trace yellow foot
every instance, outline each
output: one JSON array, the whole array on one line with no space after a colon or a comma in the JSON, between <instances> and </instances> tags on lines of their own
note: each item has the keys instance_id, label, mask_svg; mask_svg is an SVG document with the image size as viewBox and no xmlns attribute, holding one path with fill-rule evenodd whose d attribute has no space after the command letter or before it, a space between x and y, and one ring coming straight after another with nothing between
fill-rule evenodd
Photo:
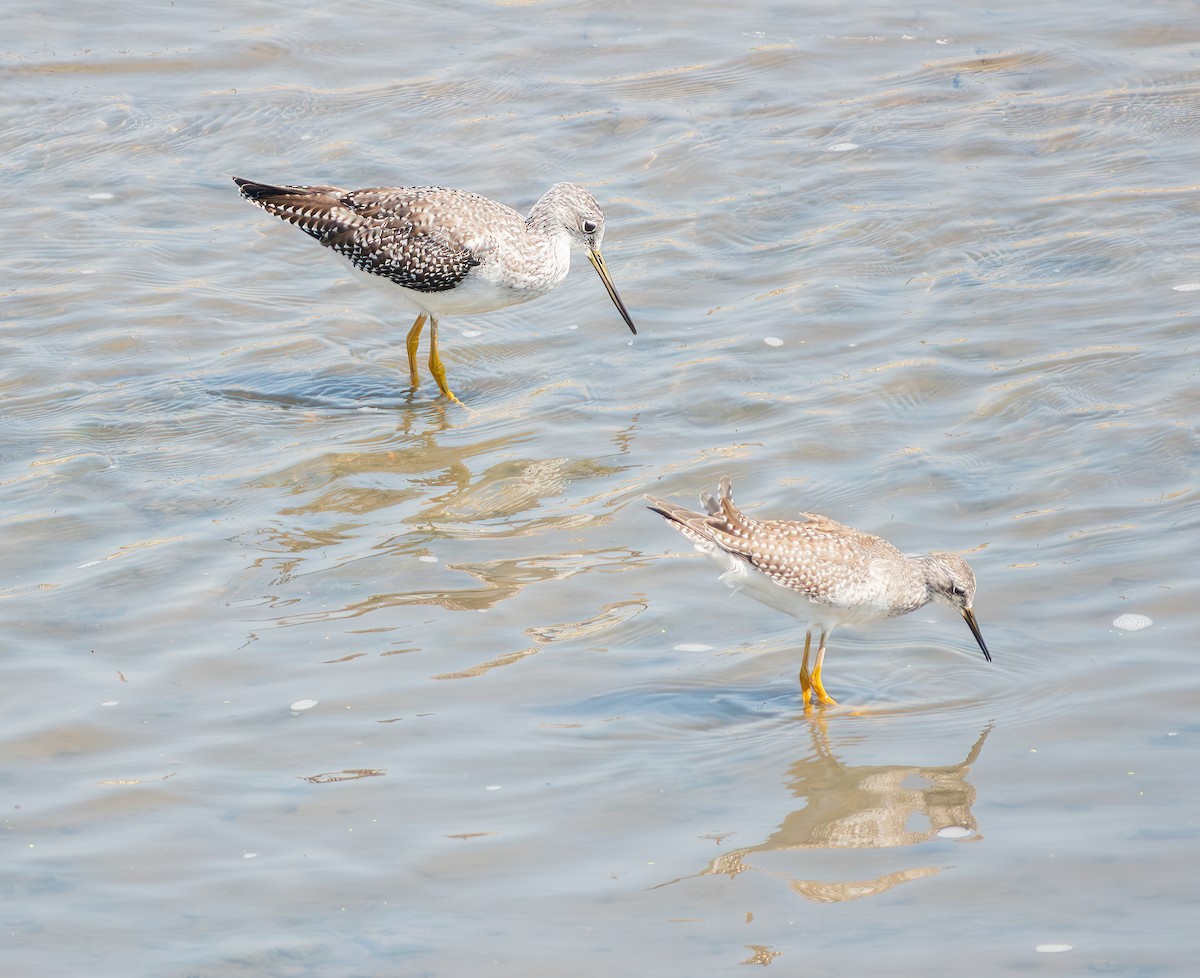
<instances>
[{"instance_id":1,"label":"yellow foot","mask_svg":"<svg viewBox=\"0 0 1200 978\"><path fill-rule=\"evenodd\" d=\"M825 641L827 633L822 635L820 647L818 649L816 661L810 677L812 687L822 705L837 705L836 701L826 692L823 683L823 663L825 652Z\"/></svg>"},{"instance_id":2,"label":"yellow foot","mask_svg":"<svg viewBox=\"0 0 1200 978\"><path fill-rule=\"evenodd\" d=\"M812 689L815 694L820 704L824 706L837 705L837 701L827 693L822 684L819 677L814 676L812 682Z\"/></svg>"},{"instance_id":3,"label":"yellow foot","mask_svg":"<svg viewBox=\"0 0 1200 978\"><path fill-rule=\"evenodd\" d=\"M444 365L436 355L431 355L428 364L431 372L442 394L446 396L450 401L461 403L448 387Z\"/></svg>"}]
</instances>

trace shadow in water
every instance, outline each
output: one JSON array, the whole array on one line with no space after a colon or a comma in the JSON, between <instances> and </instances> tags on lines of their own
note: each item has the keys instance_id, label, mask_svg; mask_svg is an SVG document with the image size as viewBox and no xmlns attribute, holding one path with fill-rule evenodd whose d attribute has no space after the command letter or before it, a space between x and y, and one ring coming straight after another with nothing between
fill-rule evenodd
<instances>
[{"instance_id":1,"label":"shadow in water","mask_svg":"<svg viewBox=\"0 0 1200 978\"><path fill-rule=\"evenodd\" d=\"M343 375L307 372L273 374L259 373L242 379L207 385L207 393L214 397L238 401L257 403L278 407L335 410L388 410L411 405L417 402L418 393L410 389L407 376L398 373L369 377L360 373ZM427 395L421 402L429 400Z\"/></svg>"},{"instance_id":2,"label":"shadow in water","mask_svg":"<svg viewBox=\"0 0 1200 978\"><path fill-rule=\"evenodd\" d=\"M662 883L653 889L690 879L711 875L736 876L747 871L781 874L753 866L754 854L787 852L795 850L887 848L919 844L934 838L975 841L980 838L972 810L976 790L966 779L993 726L986 726L961 762L948 766L877 765L845 766L831 751L825 719L817 718L809 724L814 753L789 768L788 787L807 804L786 816L776 831L760 844L724 852L699 873ZM881 893L899 884L939 873L943 867L916 866L864 881L824 881L786 877L789 888L811 901L825 903L843 902ZM908 827L915 817L926 823L919 828Z\"/></svg>"}]
</instances>

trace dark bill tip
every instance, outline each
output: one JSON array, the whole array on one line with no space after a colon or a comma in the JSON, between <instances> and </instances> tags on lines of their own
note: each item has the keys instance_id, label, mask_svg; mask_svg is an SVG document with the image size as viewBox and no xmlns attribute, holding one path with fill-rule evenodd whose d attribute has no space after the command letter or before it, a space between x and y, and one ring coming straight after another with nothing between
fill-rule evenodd
<instances>
[{"instance_id":1,"label":"dark bill tip","mask_svg":"<svg viewBox=\"0 0 1200 978\"><path fill-rule=\"evenodd\" d=\"M982 651L986 661L991 662L992 658L990 653L985 643L973 612L970 608L962 609L963 617Z\"/></svg>"},{"instance_id":2,"label":"dark bill tip","mask_svg":"<svg viewBox=\"0 0 1200 978\"><path fill-rule=\"evenodd\" d=\"M598 273L610 297L624 320L633 334L637 335L637 329L614 285L609 274L601 254L598 250L590 250L588 254L589 261Z\"/></svg>"}]
</instances>

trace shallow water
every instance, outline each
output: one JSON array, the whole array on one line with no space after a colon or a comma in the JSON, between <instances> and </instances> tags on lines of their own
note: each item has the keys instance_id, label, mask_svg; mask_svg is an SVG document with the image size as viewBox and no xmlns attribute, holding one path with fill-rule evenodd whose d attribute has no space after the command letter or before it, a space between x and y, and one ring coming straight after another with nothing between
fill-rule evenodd
<instances>
[{"instance_id":1,"label":"shallow water","mask_svg":"<svg viewBox=\"0 0 1200 978\"><path fill-rule=\"evenodd\" d=\"M794 974L1191 973L1200 727L1196 720L1197 367L1200 39L1192 5L842 5L569 3L354 5L311 11L274 3L10 12L3 54L7 267L0 324L4 577L0 581L0 738L8 846L2 955L14 975L727 975L743 962ZM585 261L553 295L506 312L444 321L441 352L462 408L405 388L408 312L303 236L238 199L229 176L361 186L440 182L525 208L558 179L588 184L606 207L605 259L640 331L632 339ZM724 589L686 542L641 505L644 492L689 502L725 474L755 516L821 511L913 550L968 551L980 583L975 609L996 661L985 665L958 616L944 606L834 637L825 683L845 706L806 717L798 699L798 625ZM1125 613L1151 618L1139 632L1112 626Z\"/></svg>"}]
</instances>

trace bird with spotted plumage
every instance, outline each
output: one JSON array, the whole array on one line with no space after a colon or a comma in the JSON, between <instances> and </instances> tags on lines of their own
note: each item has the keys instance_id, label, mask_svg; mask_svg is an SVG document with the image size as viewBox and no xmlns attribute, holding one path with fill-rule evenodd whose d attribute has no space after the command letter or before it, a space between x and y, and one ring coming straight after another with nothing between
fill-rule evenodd
<instances>
[{"instance_id":1,"label":"bird with spotted plumage","mask_svg":"<svg viewBox=\"0 0 1200 978\"><path fill-rule=\"evenodd\" d=\"M440 316L486 313L523 303L549 293L568 276L572 244L583 249L628 328L636 335L637 329L611 279L600 250L605 228L603 210L586 188L572 183L556 183L534 204L527 218L505 205L471 192L437 187L374 188L350 190L329 186L272 185L233 177L243 196L268 212L296 226L351 261L356 268L392 281L420 314L405 337L412 389L419 387L417 352L425 322L430 324L429 368L442 394L457 402L447 383L437 341Z\"/></svg>"},{"instance_id":2,"label":"bird with spotted plumage","mask_svg":"<svg viewBox=\"0 0 1200 978\"><path fill-rule=\"evenodd\" d=\"M728 586L808 625L799 679L805 708L809 709L813 695L821 705L837 704L824 688L822 674L827 641L835 627L845 624L866 624L909 613L935 600L950 605L961 614L988 662L992 661L972 609L977 583L969 564L958 554L935 552L909 557L880 537L856 530L824 516L802 512L797 520L756 520L743 513L733 501L730 479L721 479L717 497L702 492L703 514L647 494L650 509L662 516L722 571L719 579ZM809 669L813 630L820 632L813 668Z\"/></svg>"}]
</instances>

